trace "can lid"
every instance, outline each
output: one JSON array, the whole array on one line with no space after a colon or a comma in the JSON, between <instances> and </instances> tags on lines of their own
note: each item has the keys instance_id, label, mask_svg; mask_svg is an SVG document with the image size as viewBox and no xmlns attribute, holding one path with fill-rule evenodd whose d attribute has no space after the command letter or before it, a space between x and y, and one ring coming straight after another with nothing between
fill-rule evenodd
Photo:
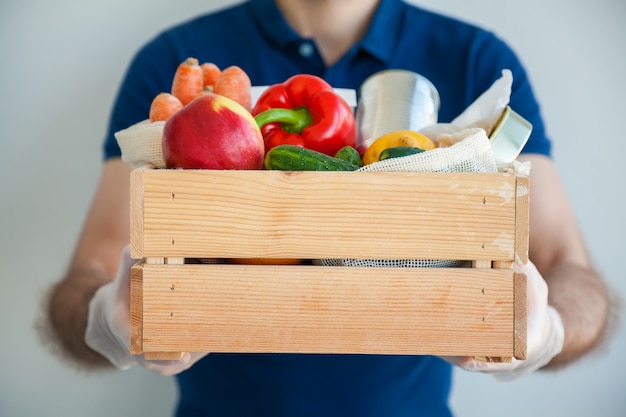
<instances>
[{"instance_id":1,"label":"can lid","mask_svg":"<svg viewBox=\"0 0 626 417\"><path fill-rule=\"evenodd\" d=\"M504 110L500 118L489 137L495 160L498 166L505 166L511 164L519 155L529 138L533 128L531 123L507 106Z\"/></svg>"}]
</instances>

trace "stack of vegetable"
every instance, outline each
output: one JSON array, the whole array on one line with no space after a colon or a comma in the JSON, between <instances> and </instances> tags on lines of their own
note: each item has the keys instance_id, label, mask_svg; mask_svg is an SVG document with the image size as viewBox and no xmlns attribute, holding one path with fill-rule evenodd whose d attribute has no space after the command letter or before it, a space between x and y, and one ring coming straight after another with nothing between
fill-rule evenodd
<instances>
[{"instance_id":1,"label":"stack of vegetable","mask_svg":"<svg viewBox=\"0 0 626 417\"><path fill-rule=\"evenodd\" d=\"M162 140L163 157L168 168L203 169L250 169L328 171L353 171L377 161L427 151L438 146L424 134L408 130L390 132L380 137L361 155L356 149L356 123L353 111L344 99L324 80L314 75L298 74L281 83L270 86L261 95L253 107L251 101L251 81L245 71L235 65L222 70L213 63L201 63L191 56L179 65L174 75L170 92L162 92L153 99L149 116L149 122L165 121Z\"/></svg>"},{"instance_id":2,"label":"stack of vegetable","mask_svg":"<svg viewBox=\"0 0 626 417\"><path fill-rule=\"evenodd\" d=\"M173 78L171 92L163 92L157 95L152 101L149 116L150 122L164 121L198 96L212 92L236 101L247 109L251 110L250 80L247 74L239 66L231 66L221 70L216 64L208 62L200 64L197 58L189 57L178 66Z\"/></svg>"}]
</instances>

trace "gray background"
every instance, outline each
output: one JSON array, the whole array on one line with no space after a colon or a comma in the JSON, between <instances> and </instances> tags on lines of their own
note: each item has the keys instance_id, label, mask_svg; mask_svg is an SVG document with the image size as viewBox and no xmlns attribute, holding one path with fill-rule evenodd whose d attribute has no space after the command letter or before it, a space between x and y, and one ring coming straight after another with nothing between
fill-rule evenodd
<instances>
[{"instance_id":1,"label":"gray background","mask_svg":"<svg viewBox=\"0 0 626 417\"><path fill-rule=\"evenodd\" d=\"M151 1L3 0L0 4L0 220L0 275L4 283L0 292L0 416L169 416L177 395L174 381L137 369L127 372L90 375L73 371L48 353L40 344L32 326L38 314L38 303L47 286L64 273L91 198L100 171L100 144L113 96L131 55L159 29L233 1ZM626 294L621 263L624 254L626 227L624 219L626 138L623 132L626 55L624 46L626 7L624 0L558 0L494 1L426 0L419 3L464 18L494 30L513 45L528 68L555 144L555 158L595 263L616 293ZM544 416L553 415L610 417L624 415L626 379L624 356L626 341L622 325L613 343L606 349L557 374L538 374L516 382L501 383L488 376L457 372L452 402L458 416Z\"/></svg>"}]
</instances>

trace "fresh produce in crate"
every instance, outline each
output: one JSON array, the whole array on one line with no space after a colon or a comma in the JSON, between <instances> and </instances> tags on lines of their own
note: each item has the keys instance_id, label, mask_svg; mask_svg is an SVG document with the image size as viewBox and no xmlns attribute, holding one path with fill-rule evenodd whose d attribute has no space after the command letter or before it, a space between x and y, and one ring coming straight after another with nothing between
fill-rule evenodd
<instances>
[{"instance_id":1,"label":"fresh produce in crate","mask_svg":"<svg viewBox=\"0 0 626 417\"><path fill-rule=\"evenodd\" d=\"M213 93L206 93L192 100L192 101L170 117L164 125L162 143L163 157L168 168L201 169L261 169L265 152L264 144L261 132L250 112L232 99Z\"/></svg>"},{"instance_id":2,"label":"fresh produce in crate","mask_svg":"<svg viewBox=\"0 0 626 417\"><path fill-rule=\"evenodd\" d=\"M360 168L361 166L356 149L349 146L344 147L337 152L333 157L320 152L295 145L284 144L276 146L266 152L264 163L264 168L270 170L297 171L354 171ZM357 154L358 162L354 160L354 156L352 150Z\"/></svg>"},{"instance_id":3,"label":"fresh produce in crate","mask_svg":"<svg viewBox=\"0 0 626 417\"><path fill-rule=\"evenodd\" d=\"M259 148L257 137L261 135L250 113L251 101L251 83L247 73L237 66L231 66L221 70L216 64L208 62L200 64L196 58L190 57L178 65L173 77L170 92L161 92L153 98L147 119L115 133L116 138L122 151L122 159L135 168L148 165L157 168L177 167L182 168L247 169L261 169L264 152L264 146L261 138L262 156L258 158ZM221 120L221 124L209 129L205 126L202 130L217 136L206 146L216 146L216 154L213 159L208 157L206 148L201 152L200 139L191 140L189 128L178 136L183 137L184 144L174 145L169 137L164 145L163 133L167 121L174 115L188 106L197 98L213 94L226 99L212 98L216 105L212 112L219 107L222 115L230 114L231 120L237 120L232 127L225 126L228 120ZM240 136L232 144L226 145L223 137L230 132ZM168 149L168 162L166 163L163 150L164 146ZM225 111L234 109L232 102L241 106L233 112ZM245 148L243 155L237 154ZM181 120L190 118L186 115ZM243 133L248 128L249 133Z\"/></svg>"},{"instance_id":4,"label":"fresh produce in crate","mask_svg":"<svg viewBox=\"0 0 626 417\"><path fill-rule=\"evenodd\" d=\"M345 146L339 150L334 156L335 157L351 163L358 167L362 167L362 162L361 157L357 149L351 146Z\"/></svg>"},{"instance_id":5,"label":"fresh produce in crate","mask_svg":"<svg viewBox=\"0 0 626 417\"><path fill-rule=\"evenodd\" d=\"M231 66L221 70L216 64L208 62L200 64L196 58L189 57L178 66L172 81L171 91L159 93L152 101L150 111L150 122L166 121L170 116L197 97L208 92L218 94L236 101L249 111L251 110L251 82L246 72L237 66Z\"/></svg>"},{"instance_id":6,"label":"fresh produce in crate","mask_svg":"<svg viewBox=\"0 0 626 417\"><path fill-rule=\"evenodd\" d=\"M149 121L154 122L165 121L184 106L180 99L171 93L163 92L157 95L152 101L149 113Z\"/></svg>"},{"instance_id":7,"label":"fresh produce in crate","mask_svg":"<svg viewBox=\"0 0 626 417\"><path fill-rule=\"evenodd\" d=\"M403 157L420 153L424 152L424 150L418 147L406 146L397 146L391 147L385 149L380 153L379 157L379 161L383 161L387 159Z\"/></svg>"},{"instance_id":8,"label":"fresh produce in crate","mask_svg":"<svg viewBox=\"0 0 626 417\"><path fill-rule=\"evenodd\" d=\"M372 163L380 160L380 155L382 151L388 148L396 147L400 146L417 147L425 151L435 149L437 146L431 139L424 135L415 131L407 130L400 130L387 133L376 139L367 149L363 155L362 161L364 165L368 165Z\"/></svg>"},{"instance_id":9,"label":"fresh produce in crate","mask_svg":"<svg viewBox=\"0 0 626 417\"><path fill-rule=\"evenodd\" d=\"M346 101L325 81L317 76L306 74L299 74L291 77L282 83L273 85L263 92L252 110L254 116L262 131L267 151L277 146L286 144L299 146L332 156L344 146L356 146L356 121L352 110Z\"/></svg>"},{"instance_id":10,"label":"fresh produce in crate","mask_svg":"<svg viewBox=\"0 0 626 417\"><path fill-rule=\"evenodd\" d=\"M204 88L203 71L197 59L191 57L188 58L178 66L173 78L171 93L180 100L183 105L186 105L201 94Z\"/></svg>"},{"instance_id":11,"label":"fresh produce in crate","mask_svg":"<svg viewBox=\"0 0 626 417\"><path fill-rule=\"evenodd\" d=\"M220 73L212 87L212 91L216 94L232 99L244 107L249 113L251 110L251 82L248 76L244 70L237 66L231 66L226 68Z\"/></svg>"}]
</instances>

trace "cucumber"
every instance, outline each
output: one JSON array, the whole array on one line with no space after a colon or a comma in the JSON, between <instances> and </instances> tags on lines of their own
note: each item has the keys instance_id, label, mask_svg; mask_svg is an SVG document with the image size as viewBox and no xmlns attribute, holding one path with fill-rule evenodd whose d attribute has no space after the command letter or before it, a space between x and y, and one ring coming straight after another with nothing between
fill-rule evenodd
<instances>
[{"instance_id":1,"label":"cucumber","mask_svg":"<svg viewBox=\"0 0 626 417\"><path fill-rule=\"evenodd\" d=\"M362 162L361 157L358 151L354 147L350 146L343 146L334 156L334 157L350 162L360 167L362 166Z\"/></svg>"},{"instance_id":2,"label":"cucumber","mask_svg":"<svg viewBox=\"0 0 626 417\"><path fill-rule=\"evenodd\" d=\"M382 151L379 156L379 162L387 159L407 156L419 153L424 152L424 150L418 147L404 146L400 146L394 147L387 148Z\"/></svg>"},{"instance_id":3,"label":"cucumber","mask_svg":"<svg viewBox=\"0 0 626 417\"><path fill-rule=\"evenodd\" d=\"M264 168L270 170L297 171L352 171L357 170L359 166L339 158L334 157L309 149L292 145L279 145L269 150L266 154L264 161Z\"/></svg>"}]
</instances>

